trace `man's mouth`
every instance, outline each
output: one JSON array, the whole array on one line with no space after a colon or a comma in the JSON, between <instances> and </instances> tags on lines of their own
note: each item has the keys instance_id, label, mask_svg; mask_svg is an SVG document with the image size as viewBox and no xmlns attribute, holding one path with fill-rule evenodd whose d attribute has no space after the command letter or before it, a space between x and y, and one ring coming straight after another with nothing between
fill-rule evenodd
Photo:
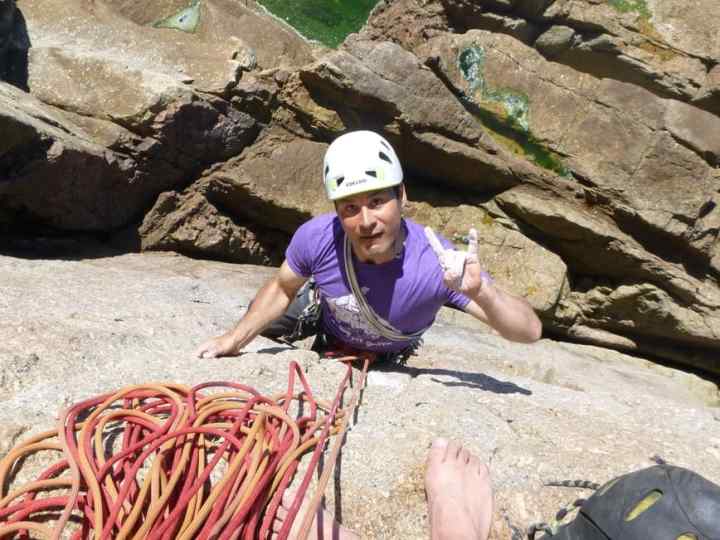
<instances>
[{"instance_id":1,"label":"man's mouth","mask_svg":"<svg viewBox=\"0 0 720 540\"><path fill-rule=\"evenodd\" d=\"M378 239L382 236L382 232L381 232L370 235L365 235L361 236L361 240L367 241L368 240Z\"/></svg>"}]
</instances>

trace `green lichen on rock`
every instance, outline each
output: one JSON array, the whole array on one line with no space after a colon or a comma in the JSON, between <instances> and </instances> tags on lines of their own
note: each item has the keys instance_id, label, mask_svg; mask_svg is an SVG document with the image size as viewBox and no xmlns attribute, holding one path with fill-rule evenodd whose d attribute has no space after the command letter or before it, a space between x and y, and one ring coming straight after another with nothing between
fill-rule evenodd
<instances>
[{"instance_id":1,"label":"green lichen on rock","mask_svg":"<svg viewBox=\"0 0 720 540\"><path fill-rule=\"evenodd\" d=\"M669 61L677 58L678 54L676 50L669 44L665 40L651 22L652 14L645 0L608 0L608 4L621 13L637 13L636 21L639 34L646 39L642 42L637 44L638 47L656 56L662 61Z\"/></svg>"},{"instance_id":2,"label":"green lichen on rock","mask_svg":"<svg viewBox=\"0 0 720 540\"><path fill-rule=\"evenodd\" d=\"M371 11L380 0L258 0L259 4L272 14L286 22L306 38L318 41L327 46L335 48L340 45L349 34L359 31L366 22Z\"/></svg>"},{"instance_id":3,"label":"green lichen on rock","mask_svg":"<svg viewBox=\"0 0 720 540\"><path fill-rule=\"evenodd\" d=\"M484 69L486 57L484 49L479 46L471 46L461 51L458 57L458 68L469 85L471 91L465 96L468 102L475 105L471 109L482 123L491 133L497 141L514 153L530 159L538 165L562 176L569 176L570 172L562 162L559 156L540 143L529 130L529 99L526 94L509 89L501 89L491 88L484 76Z\"/></svg>"},{"instance_id":4,"label":"green lichen on rock","mask_svg":"<svg viewBox=\"0 0 720 540\"><path fill-rule=\"evenodd\" d=\"M529 112L529 99L525 94L507 89L493 89L488 86L483 76L485 57L485 51L480 47L470 47L460 53L458 61L461 72L470 85L471 91L479 94L482 101L495 104L502 109L508 122L517 125L521 130L529 131L529 126L528 116Z\"/></svg>"},{"instance_id":5,"label":"green lichen on rock","mask_svg":"<svg viewBox=\"0 0 720 540\"><path fill-rule=\"evenodd\" d=\"M651 18L651 13L647 5L646 0L608 0L609 5L618 11L623 13L632 12L638 13L642 18L649 19Z\"/></svg>"},{"instance_id":6,"label":"green lichen on rock","mask_svg":"<svg viewBox=\"0 0 720 540\"><path fill-rule=\"evenodd\" d=\"M194 33L199 25L201 16L201 0L194 0L189 6L181 10L175 14L155 22L152 26L156 28L169 28L179 30L190 33Z\"/></svg>"}]
</instances>

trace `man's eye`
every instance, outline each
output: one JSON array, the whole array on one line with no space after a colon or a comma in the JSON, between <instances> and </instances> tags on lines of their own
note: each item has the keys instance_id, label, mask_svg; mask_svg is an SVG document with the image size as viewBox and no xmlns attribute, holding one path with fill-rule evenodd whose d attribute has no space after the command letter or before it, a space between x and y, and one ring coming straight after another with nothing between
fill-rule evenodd
<instances>
[{"instance_id":1,"label":"man's eye","mask_svg":"<svg viewBox=\"0 0 720 540\"><path fill-rule=\"evenodd\" d=\"M380 197L376 197L371 200L371 206L375 208L376 207L382 206L385 202L385 200L384 199Z\"/></svg>"},{"instance_id":2,"label":"man's eye","mask_svg":"<svg viewBox=\"0 0 720 540\"><path fill-rule=\"evenodd\" d=\"M359 208L355 205L346 205L344 208L344 213L350 215L357 213L358 209Z\"/></svg>"}]
</instances>

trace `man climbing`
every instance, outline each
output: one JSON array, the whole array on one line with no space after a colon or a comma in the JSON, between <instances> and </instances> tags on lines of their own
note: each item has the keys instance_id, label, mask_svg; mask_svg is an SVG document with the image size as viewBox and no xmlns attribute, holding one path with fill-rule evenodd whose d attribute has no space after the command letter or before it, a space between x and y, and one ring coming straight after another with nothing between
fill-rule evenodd
<instances>
[{"instance_id":1,"label":"man climbing","mask_svg":"<svg viewBox=\"0 0 720 540\"><path fill-rule=\"evenodd\" d=\"M468 252L455 251L448 241L402 215L407 200L401 164L392 147L383 137L371 131L354 131L341 136L332 143L325 154L323 176L327 196L335 203L336 213L321 215L303 224L294 234L278 273L260 289L247 312L233 329L202 344L195 353L202 358L238 355L258 334L295 340L317 333L326 348L341 350L348 348L390 357L412 350L421 336L432 324L441 307L447 304L463 310L492 327L508 340L529 343L538 340L541 334L541 324L528 302L497 287L488 273L482 270L477 255L477 232L470 229Z\"/></svg>"}]
</instances>

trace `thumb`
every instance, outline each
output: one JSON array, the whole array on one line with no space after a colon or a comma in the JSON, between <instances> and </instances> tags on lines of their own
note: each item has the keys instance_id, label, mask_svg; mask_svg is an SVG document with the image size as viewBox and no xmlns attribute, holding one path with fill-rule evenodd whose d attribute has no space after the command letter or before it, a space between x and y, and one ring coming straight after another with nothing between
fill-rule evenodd
<instances>
[{"instance_id":1,"label":"thumb","mask_svg":"<svg viewBox=\"0 0 720 540\"><path fill-rule=\"evenodd\" d=\"M468 240L467 259L474 262L478 260L477 256L478 250L478 237L476 228L470 228L468 235Z\"/></svg>"},{"instance_id":2,"label":"thumb","mask_svg":"<svg viewBox=\"0 0 720 540\"><path fill-rule=\"evenodd\" d=\"M195 355L196 357L204 359L209 358L213 358L217 356L217 352L215 347L209 343L207 343L202 345L196 350Z\"/></svg>"}]
</instances>

